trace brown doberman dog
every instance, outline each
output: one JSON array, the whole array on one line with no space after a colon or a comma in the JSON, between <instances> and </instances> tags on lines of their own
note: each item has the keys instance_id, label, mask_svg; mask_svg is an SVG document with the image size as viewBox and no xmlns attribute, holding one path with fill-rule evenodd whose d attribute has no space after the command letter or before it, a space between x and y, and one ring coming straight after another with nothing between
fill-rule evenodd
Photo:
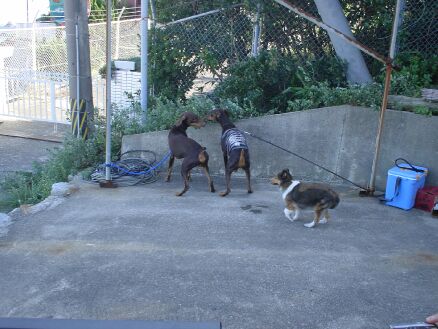
<instances>
[{"instance_id":1,"label":"brown doberman dog","mask_svg":"<svg viewBox=\"0 0 438 329\"><path fill-rule=\"evenodd\" d=\"M216 121L222 126L221 147L222 149L225 167L226 185L226 191L220 193L221 196L225 196L229 194L231 190L230 186L231 174L241 168L245 171L247 179L247 187L248 193L252 193L250 178L250 163L249 152L245 137L241 131L237 129L235 125L230 120L228 111L224 109L216 109L211 111L207 118L210 121Z\"/></svg>"},{"instance_id":2,"label":"brown doberman dog","mask_svg":"<svg viewBox=\"0 0 438 329\"><path fill-rule=\"evenodd\" d=\"M205 122L192 112L184 112L178 121L171 129L168 136L168 141L171 154L169 161L167 177L165 181L168 182L170 179L175 158L183 160L181 168L181 174L184 180L184 189L175 195L181 196L189 189L190 171L195 167L199 166L203 168L208 179L209 188L211 192L215 192L215 191L212 179L209 173L208 163L209 157L204 147L192 139L188 137L186 131L189 126L199 128L205 126Z\"/></svg>"}]
</instances>

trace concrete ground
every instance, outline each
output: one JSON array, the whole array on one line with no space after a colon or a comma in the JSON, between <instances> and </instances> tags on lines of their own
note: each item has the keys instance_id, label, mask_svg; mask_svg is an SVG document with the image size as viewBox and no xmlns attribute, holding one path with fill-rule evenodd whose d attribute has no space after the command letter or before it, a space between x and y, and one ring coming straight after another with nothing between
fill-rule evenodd
<instances>
[{"instance_id":1,"label":"concrete ground","mask_svg":"<svg viewBox=\"0 0 438 329\"><path fill-rule=\"evenodd\" d=\"M279 191L266 181L257 181L252 195L245 194L244 181L233 177L233 191L226 199L208 192L205 177L193 176L192 188L180 199L173 194L182 187L181 178L176 175L171 183L159 182L144 186L104 189L86 184L57 208L16 219L9 229L8 235L0 238L0 317L50 317L59 318L178 320L196 321L221 320L225 329L284 328L388 328L388 324L424 320L425 316L438 310L438 219L418 210L405 211L380 204L377 199L357 197L357 192L340 186L341 204L331 212L332 221L313 229L304 228L303 223L311 220L312 212L304 212L301 220L292 223L285 218ZM214 177L218 190L223 190L223 177Z\"/></svg>"}]
</instances>

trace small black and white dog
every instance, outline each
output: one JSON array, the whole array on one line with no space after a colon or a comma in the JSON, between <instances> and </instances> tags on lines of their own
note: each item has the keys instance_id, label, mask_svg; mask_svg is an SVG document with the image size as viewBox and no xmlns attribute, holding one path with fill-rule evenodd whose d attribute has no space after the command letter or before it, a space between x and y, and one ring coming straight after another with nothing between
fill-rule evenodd
<instances>
[{"instance_id":1,"label":"small black and white dog","mask_svg":"<svg viewBox=\"0 0 438 329\"><path fill-rule=\"evenodd\" d=\"M271 179L271 183L275 185L279 185L283 200L285 201L286 207L284 211L286 218L292 221L297 220L301 209L314 208L315 216L313 221L304 225L309 228L313 227L319 223L323 224L328 222L329 216L328 209L333 209L339 204L340 200L338 194L328 187L321 184L302 183L301 181L294 180L288 169L284 169L275 177ZM320 218L323 213L323 217L321 220Z\"/></svg>"}]
</instances>

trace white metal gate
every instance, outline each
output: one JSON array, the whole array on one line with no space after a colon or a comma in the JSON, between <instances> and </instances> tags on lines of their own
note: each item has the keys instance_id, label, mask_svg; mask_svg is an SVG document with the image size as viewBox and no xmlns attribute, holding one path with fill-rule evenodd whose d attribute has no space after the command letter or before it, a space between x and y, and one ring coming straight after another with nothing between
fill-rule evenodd
<instances>
[{"instance_id":1,"label":"white metal gate","mask_svg":"<svg viewBox=\"0 0 438 329\"><path fill-rule=\"evenodd\" d=\"M67 74L28 71L28 72L18 71L14 73L0 72L0 115L9 116L19 118L52 122L59 123L70 123L70 111L69 82ZM94 106L101 109L105 106L105 87L103 79L93 79L93 96Z\"/></svg>"}]
</instances>

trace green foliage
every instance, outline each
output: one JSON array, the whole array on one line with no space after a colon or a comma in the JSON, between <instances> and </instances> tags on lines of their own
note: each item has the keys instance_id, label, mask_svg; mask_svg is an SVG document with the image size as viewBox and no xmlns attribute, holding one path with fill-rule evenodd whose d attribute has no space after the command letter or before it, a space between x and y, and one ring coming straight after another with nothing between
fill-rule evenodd
<instances>
[{"instance_id":1,"label":"green foliage","mask_svg":"<svg viewBox=\"0 0 438 329\"><path fill-rule=\"evenodd\" d=\"M238 63L230 67L228 75L217 87L215 92L219 97L233 99L237 99L238 104L242 106L249 104L259 112L263 113L270 112L284 112L287 108L287 103L291 98L292 88L310 86L320 81L324 81L330 86L343 86L346 84L343 63L335 57L331 57L320 59L309 60L302 64L302 61L292 56L284 56L276 51L262 51L258 57L249 59L247 61Z\"/></svg>"},{"instance_id":2,"label":"green foliage","mask_svg":"<svg viewBox=\"0 0 438 329\"><path fill-rule=\"evenodd\" d=\"M355 106L366 106L378 109L382 100L383 90L382 86L378 84L363 86L337 87L333 88L331 87L325 82L308 87L294 89L294 99L288 102L288 111L299 111L313 108L349 104Z\"/></svg>"},{"instance_id":3,"label":"green foliage","mask_svg":"<svg viewBox=\"0 0 438 329\"><path fill-rule=\"evenodd\" d=\"M184 102L171 100L161 97L152 100L153 106L148 110L147 121L145 131L150 131L163 130L171 128L183 112L190 111L204 118L213 108L227 108L232 118L237 119L252 117L261 115L261 114L249 106L247 107L242 107L237 104L238 103L228 99L221 100L217 104L208 98L202 97L193 97ZM134 108L139 108L138 104L133 104Z\"/></svg>"},{"instance_id":4,"label":"green foliage","mask_svg":"<svg viewBox=\"0 0 438 329\"><path fill-rule=\"evenodd\" d=\"M200 60L188 46L190 42L177 33L171 33L167 30L164 31L158 30L155 33L156 42L150 53L150 63L153 63L153 68L150 73L150 79L153 81L155 94L170 99L185 99L186 92L193 86L193 81L196 77L201 65Z\"/></svg>"},{"instance_id":5,"label":"green foliage","mask_svg":"<svg viewBox=\"0 0 438 329\"><path fill-rule=\"evenodd\" d=\"M434 85L438 85L438 55L433 55L429 56L418 53L401 53L397 58L396 64L401 68L399 71L395 70L392 74L391 85L391 93L414 97L419 97L421 94L421 88L426 88ZM384 79L383 73L379 80Z\"/></svg>"},{"instance_id":6,"label":"green foliage","mask_svg":"<svg viewBox=\"0 0 438 329\"><path fill-rule=\"evenodd\" d=\"M107 66L105 63L99 70L98 72L100 76L104 79L106 78L107 70ZM111 61L111 71L112 77L114 76L114 72L116 69L114 61Z\"/></svg>"},{"instance_id":7,"label":"green foliage","mask_svg":"<svg viewBox=\"0 0 438 329\"><path fill-rule=\"evenodd\" d=\"M106 0L90 0L90 4L91 12L89 17L89 21L92 22L101 22L106 15ZM124 6L128 6L128 2L126 0L124 1L116 0L112 0L112 6L113 10L112 17L113 19L117 18L117 13L114 12L114 10L120 9Z\"/></svg>"},{"instance_id":8,"label":"green foliage","mask_svg":"<svg viewBox=\"0 0 438 329\"><path fill-rule=\"evenodd\" d=\"M190 111L199 115L203 116L214 107L213 102L207 99L202 100L198 98L193 98L184 103L178 100L175 101L162 97L154 99L154 105L148 112L146 130L149 131L169 129L177 120L183 112Z\"/></svg>"},{"instance_id":9,"label":"green foliage","mask_svg":"<svg viewBox=\"0 0 438 329\"><path fill-rule=\"evenodd\" d=\"M417 114L431 116L434 114L434 111L431 109L425 106L416 106L415 108L414 106L413 112Z\"/></svg>"}]
</instances>

